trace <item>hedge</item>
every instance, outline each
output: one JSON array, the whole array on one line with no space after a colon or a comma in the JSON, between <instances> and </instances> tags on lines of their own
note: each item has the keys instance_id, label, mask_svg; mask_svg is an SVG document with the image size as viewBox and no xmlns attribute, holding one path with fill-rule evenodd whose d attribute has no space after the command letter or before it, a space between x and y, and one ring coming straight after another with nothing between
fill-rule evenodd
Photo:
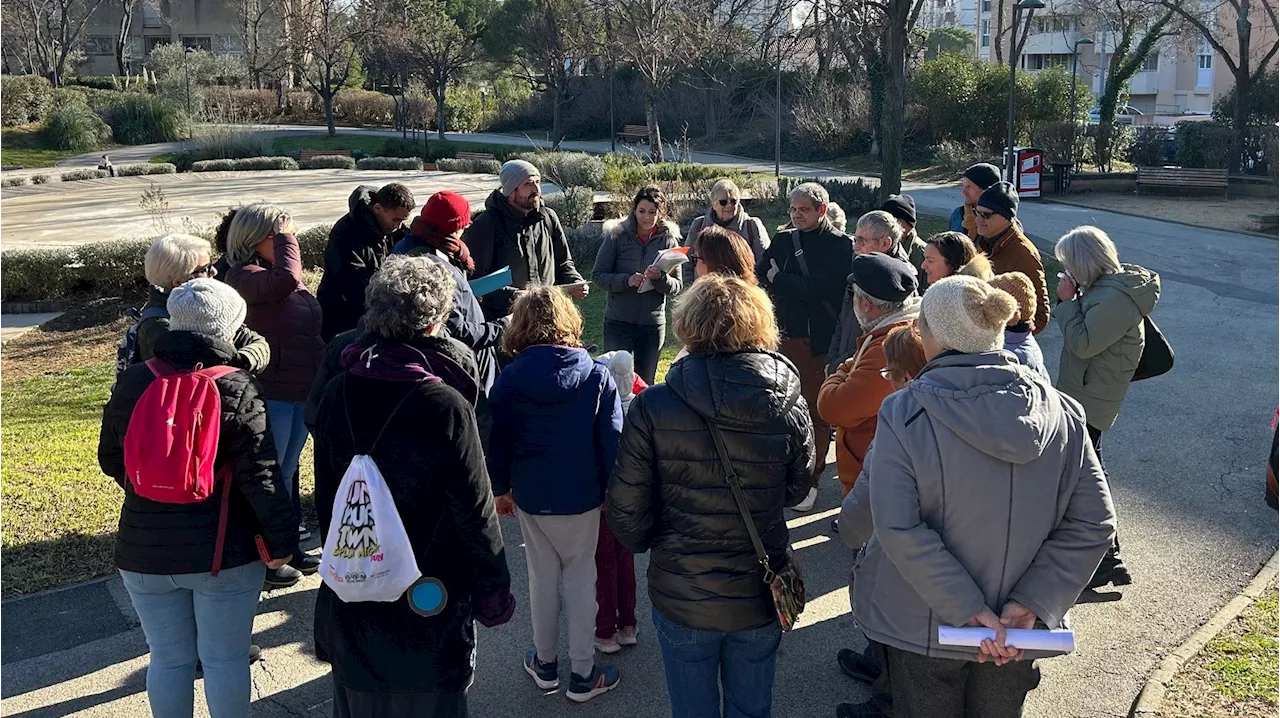
<instances>
[{"instance_id":1,"label":"hedge","mask_svg":"<svg viewBox=\"0 0 1280 718\"><path fill-rule=\"evenodd\" d=\"M496 160L481 160L446 158L441 158L436 161L437 168L442 171L478 174L498 174L502 165Z\"/></svg>"},{"instance_id":2,"label":"hedge","mask_svg":"<svg viewBox=\"0 0 1280 718\"><path fill-rule=\"evenodd\" d=\"M356 162L352 157L341 155L318 155L310 158L300 163L300 169L341 169L354 170L357 166Z\"/></svg>"},{"instance_id":3,"label":"hedge","mask_svg":"<svg viewBox=\"0 0 1280 718\"><path fill-rule=\"evenodd\" d=\"M194 162L191 168L192 172L278 170L295 170L299 169L298 163L290 157L254 157L234 160L205 160Z\"/></svg>"},{"instance_id":4,"label":"hedge","mask_svg":"<svg viewBox=\"0 0 1280 718\"><path fill-rule=\"evenodd\" d=\"M303 231L297 235L301 256L302 265L304 269L322 269L324 265L324 256L332 224L321 224Z\"/></svg>"},{"instance_id":5,"label":"hedge","mask_svg":"<svg viewBox=\"0 0 1280 718\"><path fill-rule=\"evenodd\" d=\"M108 171L95 169L81 169L63 173L60 176L61 181L66 182L94 179L101 179L109 177Z\"/></svg>"},{"instance_id":6,"label":"hedge","mask_svg":"<svg viewBox=\"0 0 1280 718\"><path fill-rule=\"evenodd\" d=\"M360 160L354 164L361 170L395 170L418 171L423 170L423 162L421 158L415 157L371 157Z\"/></svg>"},{"instance_id":7,"label":"hedge","mask_svg":"<svg viewBox=\"0 0 1280 718\"><path fill-rule=\"evenodd\" d=\"M177 168L173 163L141 163L137 164L122 165L116 168L117 172L117 176L125 177L164 174L176 174Z\"/></svg>"},{"instance_id":8,"label":"hedge","mask_svg":"<svg viewBox=\"0 0 1280 718\"><path fill-rule=\"evenodd\" d=\"M0 123L7 127L43 121L51 108L53 92L52 84L45 77L34 75L19 76L5 75L0 77L0 93L4 98L4 102L0 104Z\"/></svg>"},{"instance_id":9,"label":"hedge","mask_svg":"<svg viewBox=\"0 0 1280 718\"><path fill-rule=\"evenodd\" d=\"M0 186L9 187L26 185L29 180L25 177L9 177L0 182Z\"/></svg>"},{"instance_id":10,"label":"hedge","mask_svg":"<svg viewBox=\"0 0 1280 718\"><path fill-rule=\"evenodd\" d=\"M30 177L31 183L34 185L38 185L45 184L49 182L49 175L45 174L35 174Z\"/></svg>"},{"instance_id":11,"label":"hedge","mask_svg":"<svg viewBox=\"0 0 1280 718\"><path fill-rule=\"evenodd\" d=\"M126 292L143 290L146 285L143 269L143 258L152 241L148 240L127 240L86 244L70 248L5 251L0 256L0 297L5 301L34 301L63 299L80 293L97 297L120 296Z\"/></svg>"}]
</instances>

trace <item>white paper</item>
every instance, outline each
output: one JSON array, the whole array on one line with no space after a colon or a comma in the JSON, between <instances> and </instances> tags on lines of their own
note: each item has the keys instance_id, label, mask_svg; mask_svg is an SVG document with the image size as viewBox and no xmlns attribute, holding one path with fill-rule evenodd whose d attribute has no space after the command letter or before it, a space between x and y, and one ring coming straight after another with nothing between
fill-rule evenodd
<instances>
[{"instance_id":1,"label":"white paper","mask_svg":"<svg viewBox=\"0 0 1280 718\"><path fill-rule=\"evenodd\" d=\"M665 250L658 255L651 266L656 268L666 274L688 261L687 248L674 248ZM656 288L650 279L646 277L636 292L641 293L652 291Z\"/></svg>"},{"instance_id":2,"label":"white paper","mask_svg":"<svg viewBox=\"0 0 1280 718\"><path fill-rule=\"evenodd\" d=\"M1006 634L1006 645L1019 649L1049 651L1057 653L1072 653L1075 647L1074 632L1070 629L1007 629ZM940 644L947 646L979 647L982 641L995 638L995 630L984 627L962 627L938 626L938 639Z\"/></svg>"}]
</instances>

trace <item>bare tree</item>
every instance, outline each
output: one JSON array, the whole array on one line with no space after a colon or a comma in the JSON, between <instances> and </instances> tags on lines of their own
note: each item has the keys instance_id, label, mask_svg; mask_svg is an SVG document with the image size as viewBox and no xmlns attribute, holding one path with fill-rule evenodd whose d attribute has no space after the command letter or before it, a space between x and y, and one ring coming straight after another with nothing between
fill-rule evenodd
<instances>
[{"instance_id":1,"label":"bare tree","mask_svg":"<svg viewBox=\"0 0 1280 718\"><path fill-rule=\"evenodd\" d=\"M19 54L24 57L30 70L48 77L55 86L60 86L65 78L68 61L81 51L86 23L104 0L3 0L6 40L19 49Z\"/></svg>"},{"instance_id":2,"label":"bare tree","mask_svg":"<svg viewBox=\"0 0 1280 718\"><path fill-rule=\"evenodd\" d=\"M293 78L289 77L291 45L288 40L294 13L289 12L290 3L276 3L259 0L236 0L235 7L245 63L251 86L261 89L267 81L274 81L288 86Z\"/></svg>"},{"instance_id":3,"label":"bare tree","mask_svg":"<svg viewBox=\"0 0 1280 718\"><path fill-rule=\"evenodd\" d=\"M1232 123L1233 136L1229 169L1238 170L1244 166L1250 94L1264 76L1269 64L1280 49L1280 39L1265 40L1257 46L1253 44L1254 23L1270 25L1272 38L1280 37L1280 23L1273 0L1263 0L1255 4L1255 0L1221 0L1213 5L1190 0L1158 0L1160 4L1184 19L1228 67L1236 84ZM1222 17L1234 13L1234 18Z\"/></svg>"},{"instance_id":4,"label":"bare tree","mask_svg":"<svg viewBox=\"0 0 1280 718\"><path fill-rule=\"evenodd\" d=\"M113 4L121 11L121 18L118 27L115 48L115 54L119 76L125 76L129 74L128 60L132 59L129 54L128 47L133 18L138 6L139 0L112 0Z\"/></svg>"},{"instance_id":5,"label":"bare tree","mask_svg":"<svg viewBox=\"0 0 1280 718\"><path fill-rule=\"evenodd\" d=\"M373 27L371 14L364 13L354 0L312 0L294 7L289 20L291 26L296 29L300 52L295 59L298 74L305 85L318 94L323 104L329 135L336 135L333 107L334 97L351 77L357 62L356 44Z\"/></svg>"}]
</instances>

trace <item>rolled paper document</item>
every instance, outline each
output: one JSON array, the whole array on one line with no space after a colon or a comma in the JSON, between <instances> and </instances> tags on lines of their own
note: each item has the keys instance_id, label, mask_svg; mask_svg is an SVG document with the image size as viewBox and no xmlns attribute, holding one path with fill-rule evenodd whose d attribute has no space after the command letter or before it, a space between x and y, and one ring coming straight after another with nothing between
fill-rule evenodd
<instances>
[{"instance_id":1,"label":"rolled paper document","mask_svg":"<svg viewBox=\"0 0 1280 718\"><path fill-rule=\"evenodd\" d=\"M1051 651L1057 653L1069 653L1075 651L1074 632L1070 629L1007 629L1005 645L1024 650ZM938 626L938 638L940 645L978 648L983 640L994 639L996 634L994 630L986 627L960 627Z\"/></svg>"}]
</instances>

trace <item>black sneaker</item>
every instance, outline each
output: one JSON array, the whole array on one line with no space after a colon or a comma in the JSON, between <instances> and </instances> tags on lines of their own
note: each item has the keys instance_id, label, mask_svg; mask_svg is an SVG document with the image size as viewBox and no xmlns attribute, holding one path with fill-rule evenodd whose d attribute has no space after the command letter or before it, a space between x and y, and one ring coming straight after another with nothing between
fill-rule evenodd
<instances>
[{"instance_id":1,"label":"black sneaker","mask_svg":"<svg viewBox=\"0 0 1280 718\"><path fill-rule=\"evenodd\" d=\"M878 667L864 658L861 653L848 649L841 649L837 655L837 661L842 671L847 675L856 680L870 684L875 682L879 678L880 672Z\"/></svg>"},{"instance_id":2,"label":"black sneaker","mask_svg":"<svg viewBox=\"0 0 1280 718\"><path fill-rule=\"evenodd\" d=\"M620 681L620 673L617 667L610 665L597 663L589 676L584 677L572 672L570 686L566 693L567 698L575 702L582 703L617 687Z\"/></svg>"},{"instance_id":3,"label":"black sneaker","mask_svg":"<svg viewBox=\"0 0 1280 718\"><path fill-rule=\"evenodd\" d=\"M303 553L299 553L287 564L305 576L309 576L318 572L321 561L322 560L318 557Z\"/></svg>"},{"instance_id":4,"label":"black sneaker","mask_svg":"<svg viewBox=\"0 0 1280 718\"><path fill-rule=\"evenodd\" d=\"M264 590L268 591L276 589L287 588L292 587L300 581L303 575L300 571L289 565L285 565L273 570L268 569L264 582Z\"/></svg>"},{"instance_id":5,"label":"black sneaker","mask_svg":"<svg viewBox=\"0 0 1280 718\"><path fill-rule=\"evenodd\" d=\"M835 535L839 537L839 519L832 519L830 526L830 532Z\"/></svg>"},{"instance_id":6,"label":"black sneaker","mask_svg":"<svg viewBox=\"0 0 1280 718\"><path fill-rule=\"evenodd\" d=\"M539 689L546 690L555 690L559 688L558 671L558 661L543 663L537 657L537 648L529 648L524 663L524 669L534 680Z\"/></svg>"},{"instance_id":7,"label":"black sneaker","mask_svg":"<svg viewBox=\"0 0 1280 718\"><path fill-rule=\"evenodd\" d=\"M871 701L856 704L848 703L842 703L837 705L836 712L836 718L889 718L889 716L885 713Z\"/></svg>"}]
</instances>

